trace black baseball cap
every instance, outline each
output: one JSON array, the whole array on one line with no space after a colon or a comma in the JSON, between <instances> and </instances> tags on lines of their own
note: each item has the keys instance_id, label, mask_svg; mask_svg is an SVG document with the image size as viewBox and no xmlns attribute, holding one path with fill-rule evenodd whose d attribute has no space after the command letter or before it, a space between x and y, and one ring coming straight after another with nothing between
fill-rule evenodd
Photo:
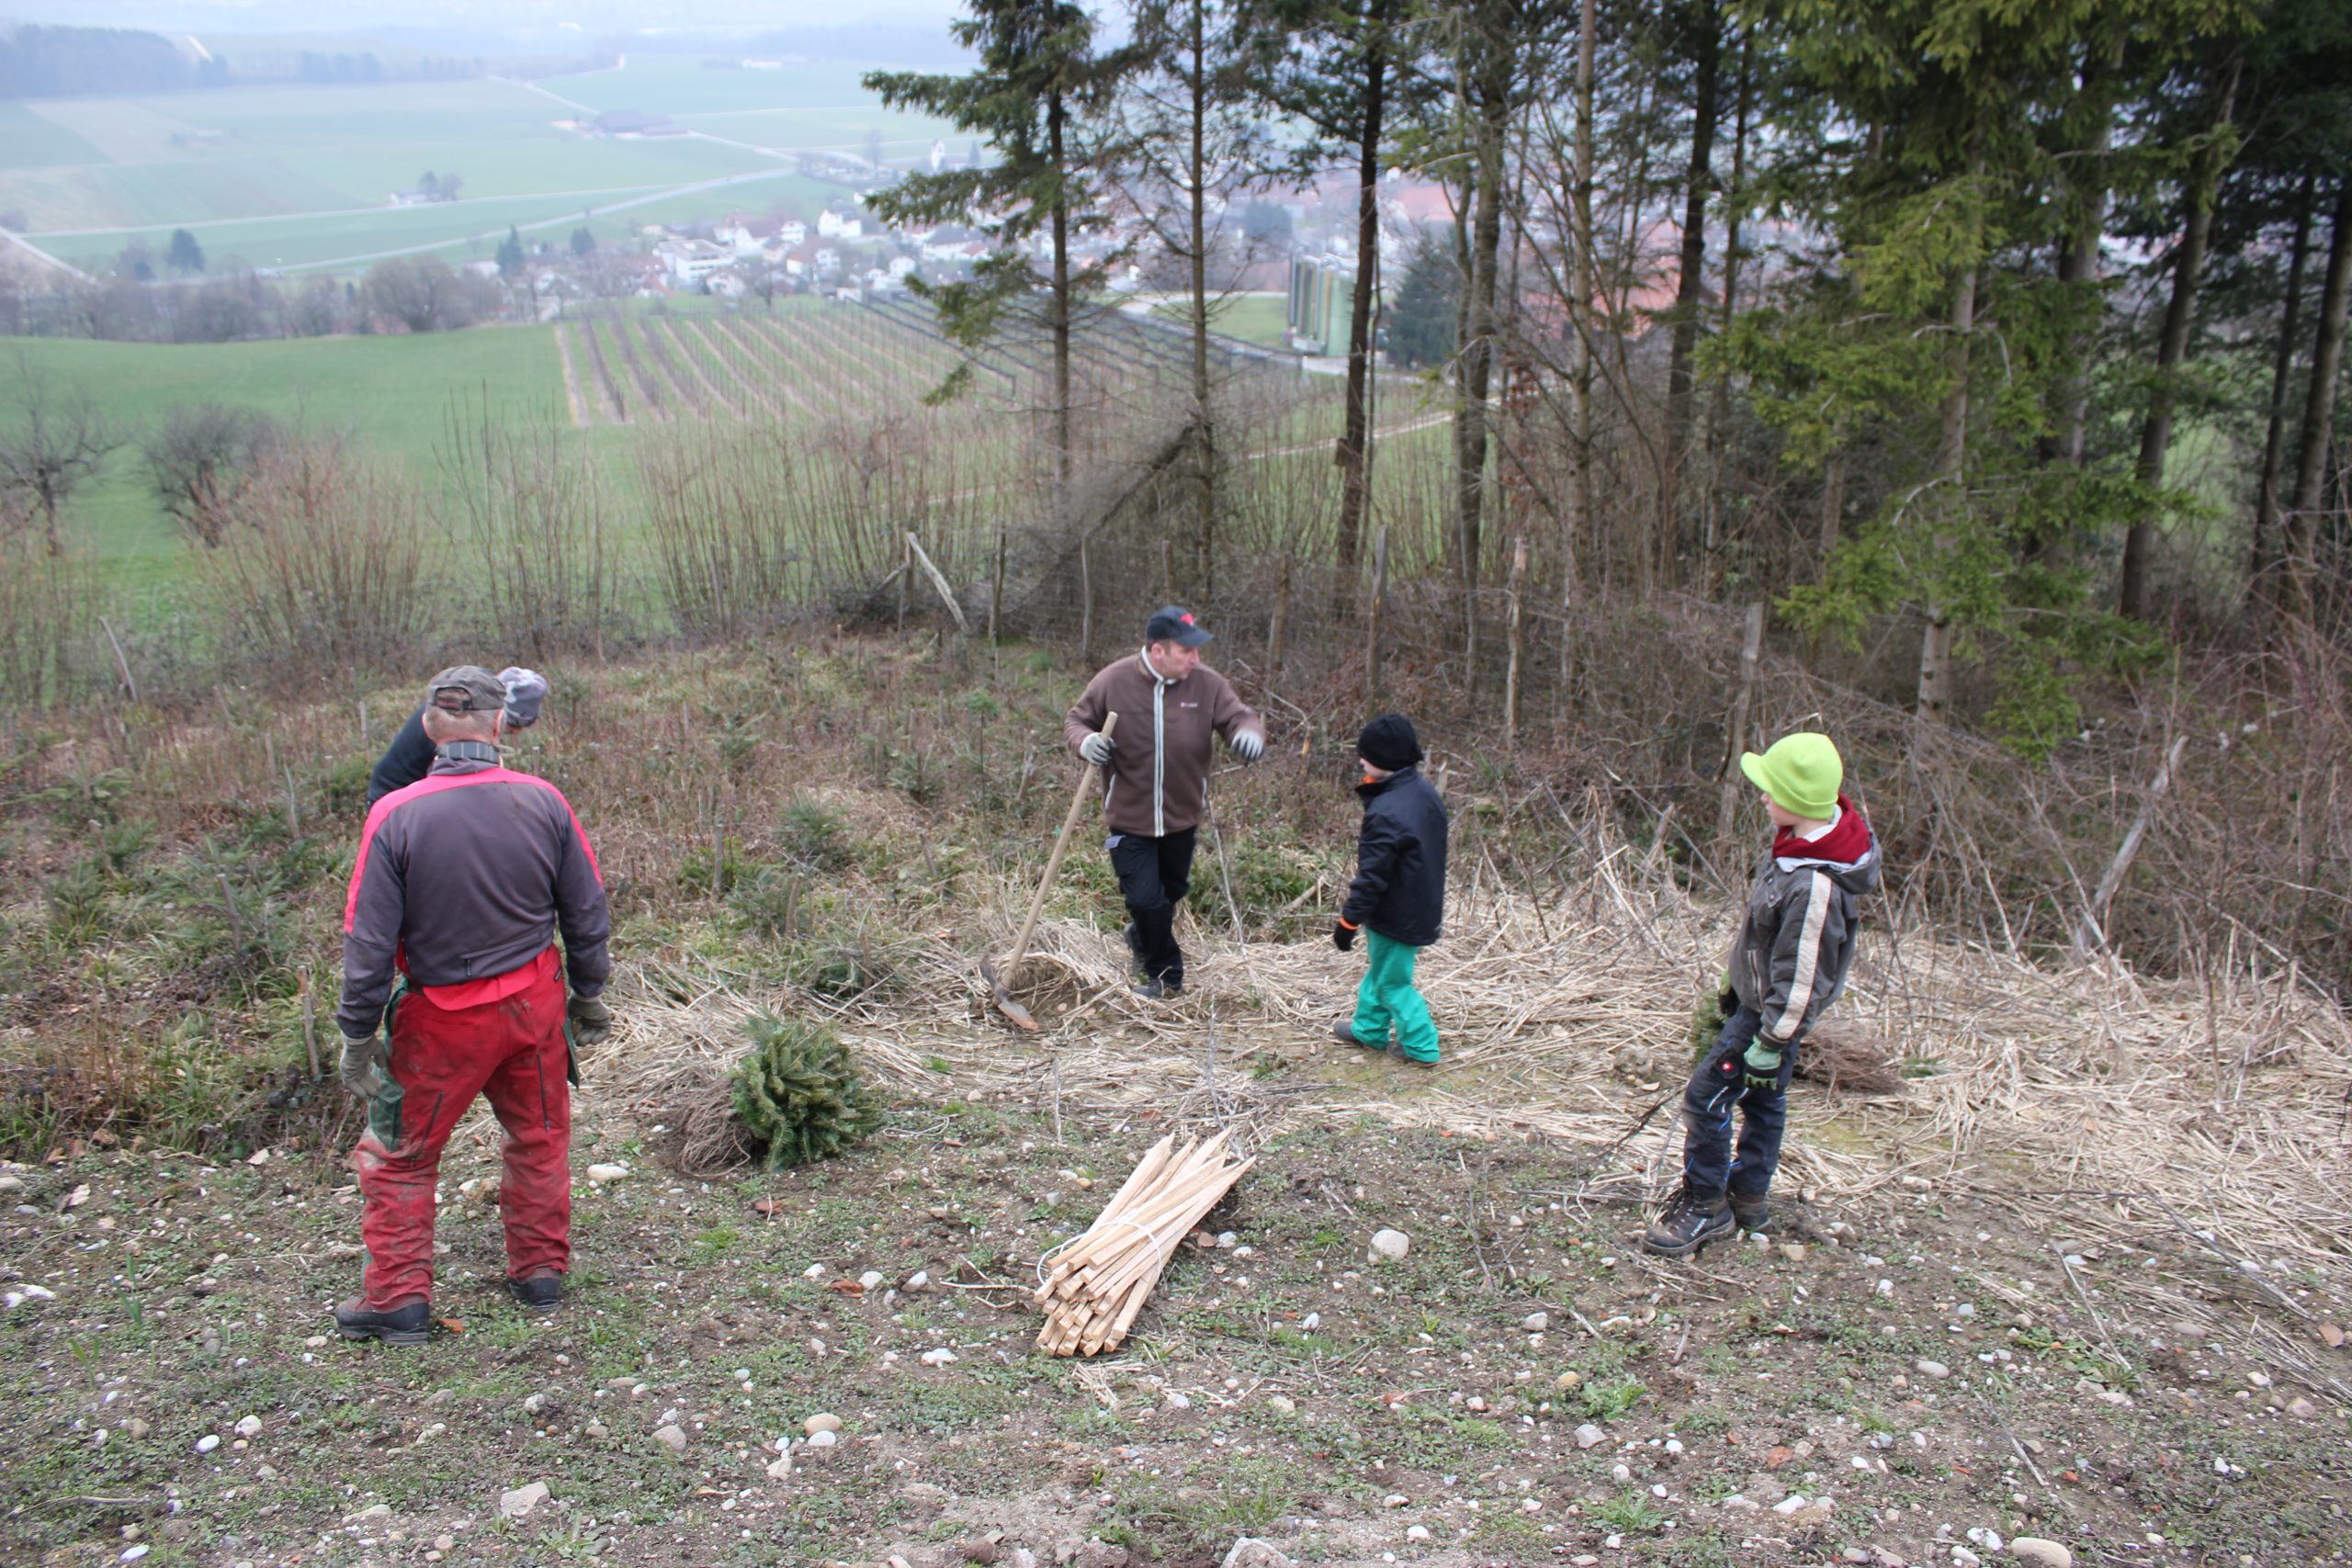
<instances>
[{"instance_id":1,"label":"black baseball cap","mask_svg":"<svg viewBox=\"0 0 2352 1568\"><path fill-rule=\"evenodd\" d=\"M1212 640L1212 634L1199 626L1191 611L1174 605L1166 605L1154 612L1148 622L1146 637L1147 643L1166 641L1188 648L1198 648Z\"/></svg>"}]
</instances>

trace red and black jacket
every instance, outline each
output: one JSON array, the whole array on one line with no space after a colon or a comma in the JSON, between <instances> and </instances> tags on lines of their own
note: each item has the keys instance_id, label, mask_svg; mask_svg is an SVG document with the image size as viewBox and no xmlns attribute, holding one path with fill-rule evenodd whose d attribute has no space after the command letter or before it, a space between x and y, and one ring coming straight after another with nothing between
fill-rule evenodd
<instances>
[{"instance_id":1,"label":"red and black jacket","mask_svg":"<svg viewBox=\"0 0 2352 1568\"><path fill-rule=\"evenodd\" d=\"M552 965L558 932L571 993L599 995L608 976L609 910L594 852L569 802L550 783L491 762L442 759L423 780L384 796L369 810L349 889L345 923L344 987L336 1022L347 1037L367 1037L378 1029L399 972L435 1002L450 1008L481 1005L519 989L544 965Z\"/></svg>"}]
</instances>

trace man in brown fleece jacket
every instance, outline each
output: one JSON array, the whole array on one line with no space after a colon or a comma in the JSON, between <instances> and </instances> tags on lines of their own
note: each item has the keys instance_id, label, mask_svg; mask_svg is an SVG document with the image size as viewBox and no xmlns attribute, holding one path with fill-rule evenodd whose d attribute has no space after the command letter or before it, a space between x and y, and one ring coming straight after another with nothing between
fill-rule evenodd
<instances>
[{"instance_id":1,"label":"man in brown fleece jacket","mask_svg":"<svg viewBox=\"0 0 2352 1568\"><path fill-rule=\"evenodd\" d=\"M1196 830L1204 807L1213 738L1219 735L1246 764L1263 755L1263 722L1221 675L1201 664L1199 649L1212 638L1189 611L1170 605L1153 613L1147 625L1145 647L1099 671L1066 716L1066 736L1084 761L1104 767L1107 846L1131 918L1125 934L1140 978L1134 988L1149 998L1177 995L1182 988L1185 959L1171 932L1176 905L1187 893ZM1114 737L1102 734L1104 720L1113 712L1120 716Z\"/></svg>"}]
</instances>

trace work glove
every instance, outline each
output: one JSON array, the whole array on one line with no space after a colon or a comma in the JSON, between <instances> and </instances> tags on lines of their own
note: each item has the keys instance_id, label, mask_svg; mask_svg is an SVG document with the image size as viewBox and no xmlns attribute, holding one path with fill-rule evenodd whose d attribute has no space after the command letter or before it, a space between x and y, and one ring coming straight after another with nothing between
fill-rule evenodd
<instances>
[{"instance_id":1,"label":"work glove","mask_svg":"<svg viewBox=\"0 0 2352 1568\"><path fill-rule=\"evenodd\" d=\"M1231 742L1231 749L1245 764L1253 763L1260 759L1264 750L1265 741L1262 733L1252 730L1245 730L1236 734Z\"/></svg>"},{"instance_id":2,"label":"work glove","mask_svg":"<svg viewBox=\"0 0 2352 1568\"><path fill-rule=\"evenodd\" d=\"M363 1100L371 1100L390 1084L390 1050L388 1043L378 1032L362 1037L345 1035L339 1075L347 1092Z\"/></svg>"},{"instance_id":3,"label":"work glove","mask_svg":"<svg viewBox=\"0 0 2352 1568\"><path fill-rule=\"evenodd\" d=\"M1759 1038L1747 1046L1742 1056L1746 1083L1749 1088L1770 1092L1780 1088L1780 1075L1783 1061L1783 1053Z\"/></svg>"},{"instance_id":4,"label":"work glove","mask_svg":"<svg viewBox=\"0 0 2352 1568\"><path fill-rule=\"evenodd\" d=\"M1342 920L1335 921L1332 932L1332 941L1335 947L1343 953L1351 950L1358 931Z\"/></svg>"},{"instance_id":5,"label":"work glove","mask_svg":"<svg viewBox=\"0 0 2352 1568\"><path fill-rule=\"evenodd\" d=\"M1081 741L1079 748L1080 753L1087 763L1098 766L1108 766L1115 750L1115 743L1112 738L1098 731L1088 734Z\"/></svg>"},{"instance_id":6,"label":"work glove","mask_svg":"<svg viewBox=\"0 0 2352 1568\"><path fill-rule=\"evenodd\" d=\"M574 994L569 1000L567 1015L575 1043L582 1046L592 1046L602 1043L609 1035L612 1020L610 1009L597 997L586 997Z\"/></svg>"}]
</instances>

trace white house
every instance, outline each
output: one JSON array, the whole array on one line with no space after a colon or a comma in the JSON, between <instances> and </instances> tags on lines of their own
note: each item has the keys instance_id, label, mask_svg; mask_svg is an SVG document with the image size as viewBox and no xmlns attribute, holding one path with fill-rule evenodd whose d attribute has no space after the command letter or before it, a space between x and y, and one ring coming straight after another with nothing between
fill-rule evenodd
<instances>
[{"instance_id":1,"label":"white house","mask_svg":"<svg viewBox=\"0 0 2352 1568\"><path fill-rule=\"evenodd\" d=\"M654 254L662 262L665 272L673 283L695 285L734 260L732 251L699 240L671 239L655 245Z\"/></svg>"},{"instance_id":2,"label":"white house","mask_svg":"<svg viewBox=\"0 0 2352 1568\"><path fill-rule=\"evenodd\" d=\"M746 291L746 285L741 276L730 271L720 271L710 274L705 280L704 288L712 296L729 299L741 298Z\"/></svg>"},{"instance_id":3,"label":"white house","mask_svg":"<svg viewBox=\"0 0 2352 1568\"><path fill-rule=\"evenodd\" d=\"M894 281L902 281L916 270L917 263L913 258L903 255L892 258L888 266L888 276Z\"/></svg>"},{"instance_id":4,"label":"white house","mask_svg":"<svg viewBox=\"0 0 2352 1568\"><path fill-rule=\"evenodd\" d=\"M797 246L804 243L808 237L807 224L797 220L788 220L782 224L777 235L786 246Z\"/></svg>"}]
</instances>

